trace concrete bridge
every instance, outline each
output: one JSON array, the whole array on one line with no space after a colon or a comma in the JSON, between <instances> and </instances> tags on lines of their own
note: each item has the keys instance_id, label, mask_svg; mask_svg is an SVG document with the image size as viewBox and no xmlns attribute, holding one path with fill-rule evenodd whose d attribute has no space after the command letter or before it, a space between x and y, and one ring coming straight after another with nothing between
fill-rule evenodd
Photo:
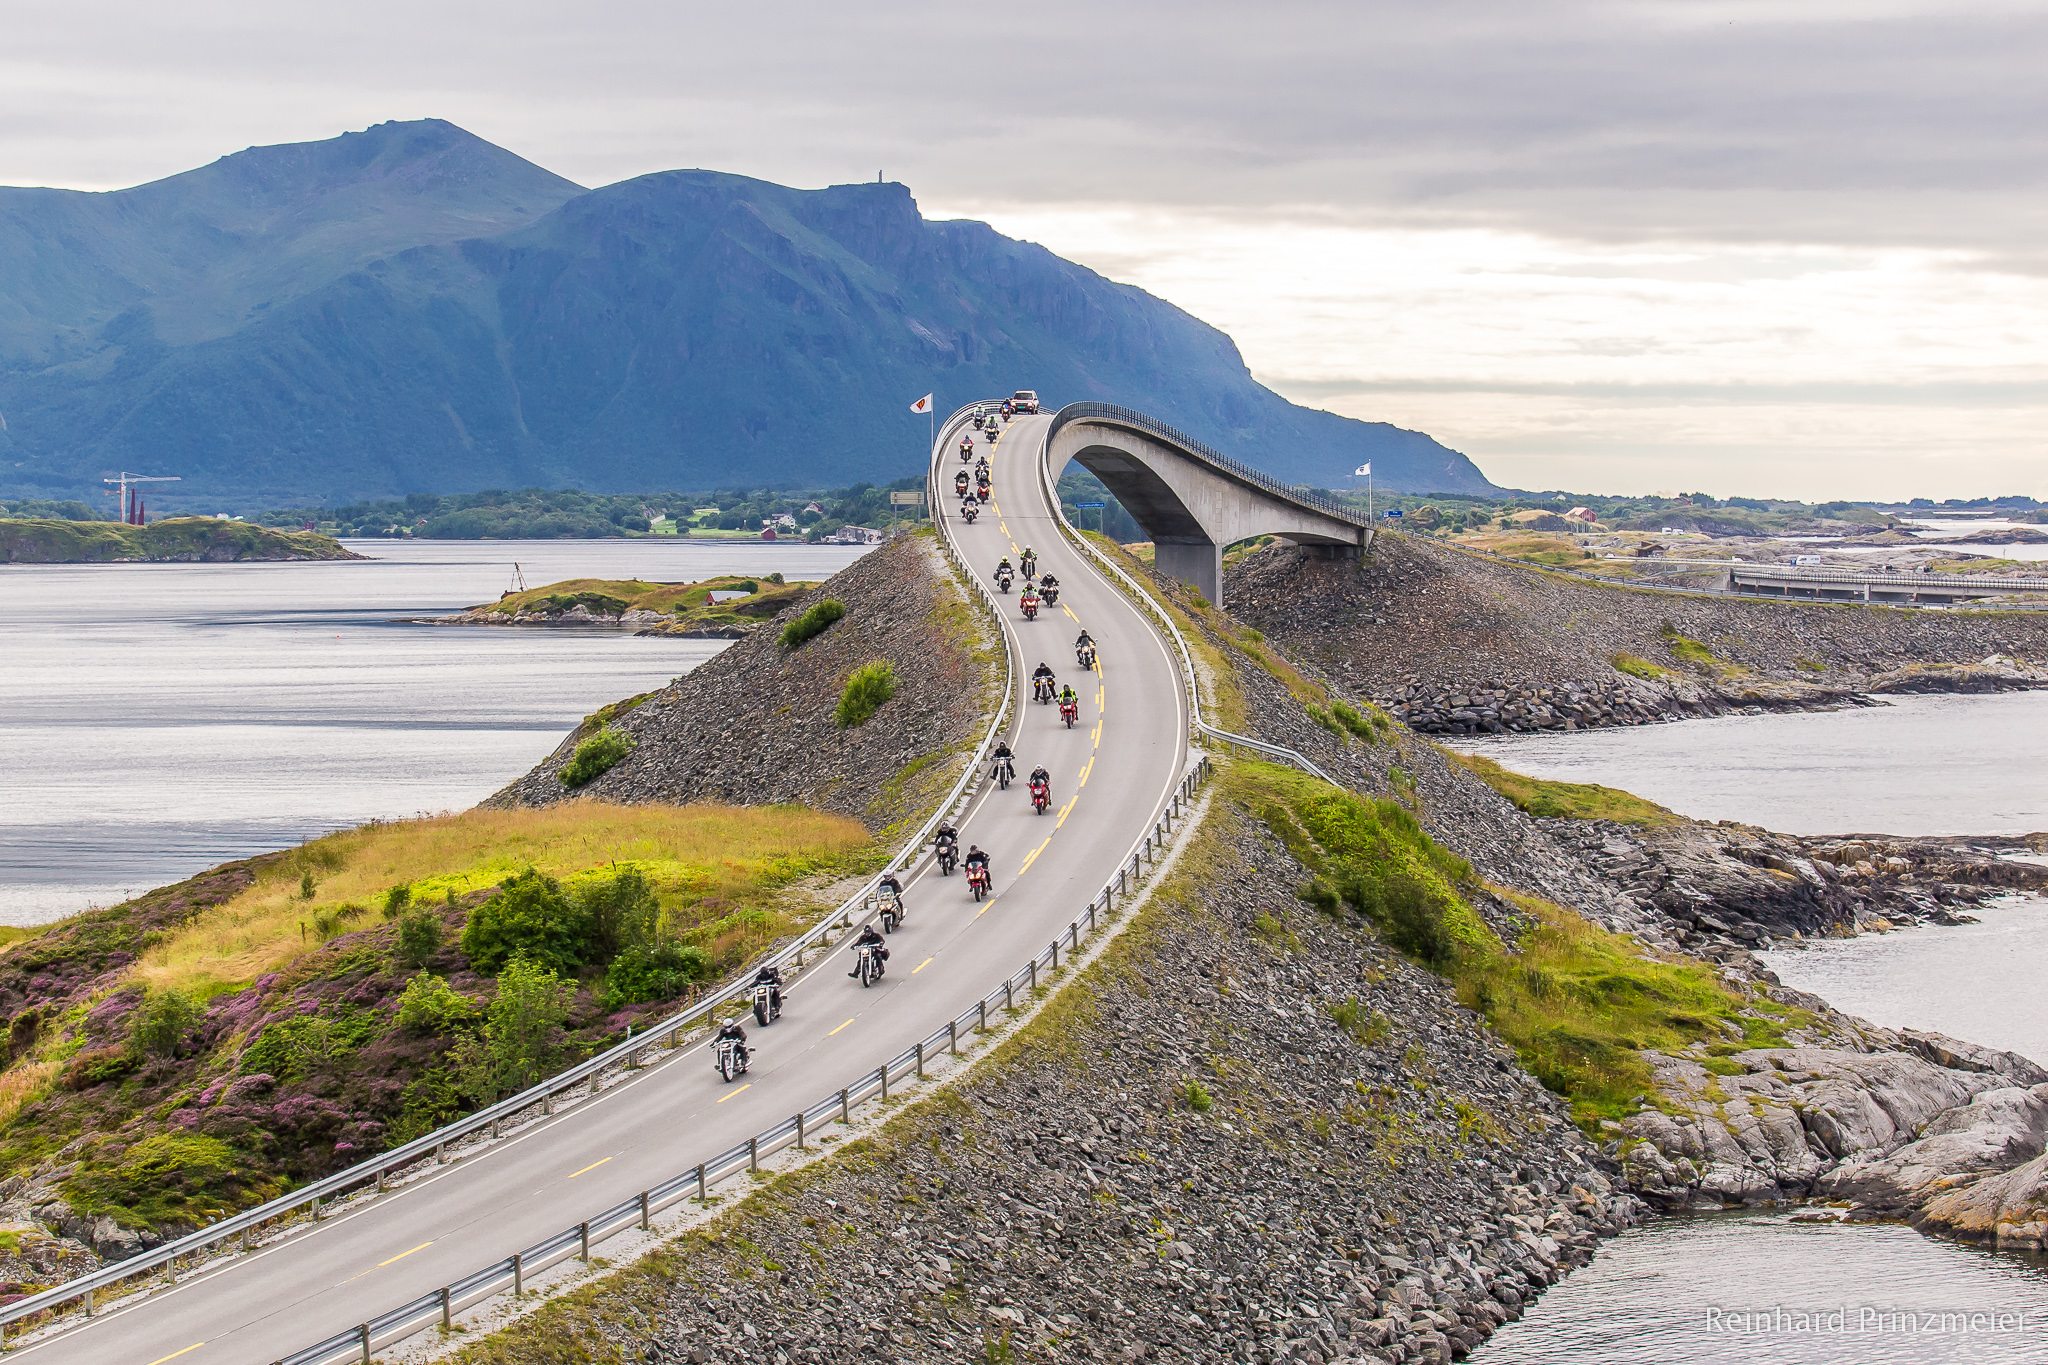
<instances>
[{"instance_id":1,"label":"concrete bridge","mask_svg":"<svg viewBox=\"0 0 2048 1365\"><path fill-rule=\"evenodd\" d=\"M1755 564L1730 564L1725 590L1776 596L1800 596L1823 600L1883 602L1962 601L2015 593L2048 593L2048 577L1886 572L1861 573L1847 570Z\"/></svg>"},{"instance_id":2,"label":"concrete bridge","mask_svg":"<svg viewBox=\"0 0 2048 1365\"><path fill-rule=\"evenodd\" d=\"M1079 403L1063 406L1054 416L1045 447L1047 474L1053 484L1071 460L1097 476L1146 532L1154 544L1156 571L1194 587L1213 604L1222 605L1222 553L1228 545L1260 535L1272 535L1334 554L1357 556L1370 542L1373 528L1366 517L1319 493L1298 489L1233 460L1145 414L1107 404Z\"/></svg>"}]
</instances>

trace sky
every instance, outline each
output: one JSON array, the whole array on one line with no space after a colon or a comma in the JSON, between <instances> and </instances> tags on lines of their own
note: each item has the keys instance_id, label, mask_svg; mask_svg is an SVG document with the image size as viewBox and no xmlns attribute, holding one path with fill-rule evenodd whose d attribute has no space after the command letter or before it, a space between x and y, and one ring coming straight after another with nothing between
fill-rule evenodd
<instances>
[{"instance_id":1,"label":"sky","mask_svg":"<svg viewBox=\"0 0 2048 1365\"><path fill-rule=\"evenodd\" d=\"M85 0L12 13L0 55L0 183L115 188L166 175L249 145L317 139L391 118L443 117L588 186L673 167L709 167L807 187L884 176L909 184L928 216L975 217L1166 298L1232 333L1255 376L1295 400L1428 431L1507 485L1615 492L1697 491L1820 498L2048 493L2048 0L1715 0L1437 0L1433 3L1046 0L1030 7L943 3L714 5L695 0L609 0L604 4L360 0L346 7Z\"/></svg>"}]
</instances>

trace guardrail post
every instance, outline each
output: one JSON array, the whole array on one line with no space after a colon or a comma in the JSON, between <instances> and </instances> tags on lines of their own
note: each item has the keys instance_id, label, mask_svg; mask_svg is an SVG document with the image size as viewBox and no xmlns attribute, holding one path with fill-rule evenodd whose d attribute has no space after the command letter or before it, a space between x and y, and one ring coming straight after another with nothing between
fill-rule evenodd
<instances>
[{"instance_id":1,"label":"guardrail post","mask_svg":"<svg viewBox=\"0 0 2048 1365\"><path fill-rule=\"evenodd\" d=\"M759 1142L758 1135L750 1138L748 1143L749 1153L749 1172L759 1172Z\"/></svg>"},{"instance_id":2,"label":"guardrail post","mask_svg":"<svg viewBox=\"0 0 2048 1365\"><path fill-rule=\"evenodd\" d=\"M957 1056L958 1052L958 1030L957 1021L949 1021L948 1028L948 1041L949 1051Z\"/></svg>"},{"instance_id":3,"label":"guardrail post","mask_svg":"<svg viewBox=\"0 0 2048 1365\"><path fill-rule=\"evenodd\" d=\"M515 1297L523 1295L523 1252L515 1252L512 1258Z\"/></svg>"},{"instance_id":4,"label":"guardrail post","mask_svg":"<svg viewBox=\"0 0 2048 1365\"><path fill-rule=\"evenodd\" d=\"M883 1102L887 1102L889 1098L889 1069L886 1062L878 1068L877 1074L879 1078L879 1097Z\"/></svg>"},{"instance_id":5,"label":"guardrail post","mask_svg":"<svg viewBox=\"0 0 2048 1365\"><path fill-rule=\"evenodd\" d=\"M1006 979L1004 983L1005 1001L1004 1006L1005 1012L1014 1012L1014 985L1012 979Z\"/></svg>"},{"instance_id":6,"label":"guardrail post","mask_svg":"<svg viewBox=\"0 0 2048 1365\"><path fill-rule=\"evenodd\" d=\"M82 1299L83 1313L89 1318L95 1314L94 1293L92 1287L87 1287L83 1294Z\"/></svg>"},{"instance_id":7,"label":"guardrail post","mask_svg":"<svg viewBox=\"0 0 2048 1365\"><path fill-rule=\"evenodd\" d=\"M842 1123L850 1123L850 1087L842 1087L839 1093L841 1107Z\"/></svg>"},{"instance_id":8,"label":"guardrail post","mask_svg":"<svg viewBox=\"0 0 2048 1365\"><path fill-rule=\"evenodd\" d=\"M385 1192L387 1188L388 1171L384 1168L380 1167L377 1172L376 1179L376 1186L379 1193Z\"/></svg>"},{"instance_id":9,"label":"guardrail post","mask_svg":"<svg viewBox=\"0 0 2048 1365\"><path fill-rule=\"evenodd\" d=\"M917 1078L921 1081L925 1079L925 1042L921 1040L915 1046L915 1068Z\"/></svg>"},{"instance_id":10,"label":"guardrail post","mask_svg":"<svg viewBox=\"0 0 2048 1365\"><path fill-rule=\"evenodd\" d=\"M1057 937L1050 946L1050 970L1056 973L1059 968L1059 942ZM1033 963L1033 984L1036 985L1036 962L1034 958Z\"/></svg>"},{"instance_id":11,"label":"guardrail post","mask_svg":"<svg viewBox=\"0 0 2048 1365\"><path fill-rule=\"evenodd\" d=\"M638 1197L640 1224L642 1231L651 1230L651 1209L649 1192L643 1190Z\"/></svg>"},{"instance_id":12,"label":"guardrail post","mask_svg":"<svg viewBox=\"0 0 2048 1365\"><path fill-rule=\"evenodd\" d=\"M986 1031L987 1017L987 1002L985 998L977 1002L977 1020L975 1028L977 1033L982 1033Z\"/></svg>"},{"instance_id":13,"label":"guardrail post","mask_svg":"<svg viewBox=\"0 0 2048 1365\"><path fill-rule=\"evenodd\" d=\"M442 1325L444 1331L452 1330L452 1294L449 1287L443 1286L439 1291Z\"/></svg>"},{"instance_id":14,"label":"guardrail post","mask_svg":"<svg viewBox=\"0 0 2048 1365\"><path fill-rule=\"evenodd\" d=\"M590 1226L587 1220L579 1224L579 1258L586 1264L590 1261Z\"/></svg>"},{"instance_id":15,"label":"guardrail post","mask_svg":"<svg viewBox=\"0 0 2048 1365\"><path fill-rule=\"evenodd\" d=\"M1035 956L1028 964L1028 985L1031 990L1036 991L1039 985L1038 976L1038 965ZM1057 943L1054 947L1056 966L1056 959Z\"/></svg>"},{"instance_id":16,"label":"guardrail post","mask_svg":"<svg viewBox=\"0 0 2048 1365\"><path fill-rule=\"evenodd\" d=\"M435 1150L435 1160L437 1165L445 1164L446 1158L446 1142L438 1143Z\"/></svg>"},{"instance_id":17,"label":"guardrail post","mask_svg":"<svg viewBox=\"0 0 2048 1365\"><path fill-rule=\"evenodd\" d=\"M797 1145L800 1151L806 1149L806 1126L804 1113L800 1111L794 1116L797 1130Z\"/></svg>"},{"instance_id":18,"label":"guardrail post","mask_svg":"<svg viewBox=\"0 0 2048 1365\"><path fill-rule=\"evenodd\" d=\"M696 1169L696 1180L698 1191L698 1198L700 1202L708 1202L708 1193L707 1170L705 1164L700 1163Z\"/></svg>"},{"instance_id":19,"label":"guardrail post","mask_svg":"<svg viewBox=\"0 0 2048 1365\"><path fill-rule=\"evenodd\" d=\"M372 1365L371 1334L369 1325L365 1323L359 1325L357 1330L361 1353L360 1359L363 1365Z\"/></svg>"},{"instance_id":20,"label":"guardrail post","mask_svg":"<svg viewBox=\"0 0 2048 1365\"><path fill-rule=\"evenodd\" d=\"M317 1223L321 1220L321 1200L316 1196L311 1200L310 1209L311 1220Z\"/></svg>"}]
</instances>

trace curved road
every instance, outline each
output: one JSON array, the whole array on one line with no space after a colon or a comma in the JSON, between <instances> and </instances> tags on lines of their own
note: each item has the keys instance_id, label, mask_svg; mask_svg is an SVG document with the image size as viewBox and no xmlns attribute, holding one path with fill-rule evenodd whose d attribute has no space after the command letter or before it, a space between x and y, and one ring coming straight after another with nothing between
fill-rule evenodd
<instances>
[{"instance_id":1,"label":"curved road","mask_svg":"<svg viewBox=\"0 0 2048 1365\"><path fill-rule=\"evenodd\" d=\"M556 1116L278 1244L11 1354L44 1365L261 1365L458 1278L662 1181L776 1123L939 1028L1051 939L1096 892L1162 810L1185 767L1187 720L1179 671L1148 621L1057 533L1037 473L1049 417L1015 419L993 452L994 501L976 526L955 524L959 548L992 588L996 561L1030 544L1062 582L1062 604L1028 623L1005 597L1004 621L1026 676L1042 657L1082 694L1081 723L1066 731L1052 707L1024 702L1009 735L1022 775L1041 762L1052 772L1054 809L1034 817L1022 780L1003 793L990 786L968 811L961 836L992 853L996 895L976 906L959 875L941 879L927 858L906 885L907 921L893 938L889 975L869 990L845 976L850 956L840 952L790 986L782 1019L754 1035L754 1068L739 1084L722 1085L703 1047L690 1047ZM1070 646L1082 624L1100 642L1100 675L1079 675ZM950 487L958 456L947 450L937 512L958 517Z\"/></svg>"}]
</instances>

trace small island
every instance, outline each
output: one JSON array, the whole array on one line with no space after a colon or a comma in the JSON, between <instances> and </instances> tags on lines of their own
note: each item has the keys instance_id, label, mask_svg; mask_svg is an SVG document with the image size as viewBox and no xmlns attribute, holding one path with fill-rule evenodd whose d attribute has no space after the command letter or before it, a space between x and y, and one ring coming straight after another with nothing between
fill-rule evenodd
<instances>
[{"instance_id":1,"label":"small island","mask_svg":"<svg viewBox=\"0 0 2048 1365\"><path fill-rule=\"evenodd\" d=\"M102 563L221 563L266 561L330 561L363 559L330 537L311 532L279 530L242 521L207 517L178 517L139 526L113 522L44 518L0 519L0 564L31 565Z\"/></svg>"},{"instance_id":2,"label":"small island","mask_svg":"<svg viewBox=\"0 0 2048 1365\"><path fill-rule=\"evenodd\" d=\"M507 592L495 603L478 606L457 615L431 619L436 625L611 627L633 629L638 633L724 639L739 639L780 613L817 584L809 582L786 583L778 573L765 576L724 576L690 583L665 583L636 580L572 579L528 590Z\"/></svg>"}]
</instances>

